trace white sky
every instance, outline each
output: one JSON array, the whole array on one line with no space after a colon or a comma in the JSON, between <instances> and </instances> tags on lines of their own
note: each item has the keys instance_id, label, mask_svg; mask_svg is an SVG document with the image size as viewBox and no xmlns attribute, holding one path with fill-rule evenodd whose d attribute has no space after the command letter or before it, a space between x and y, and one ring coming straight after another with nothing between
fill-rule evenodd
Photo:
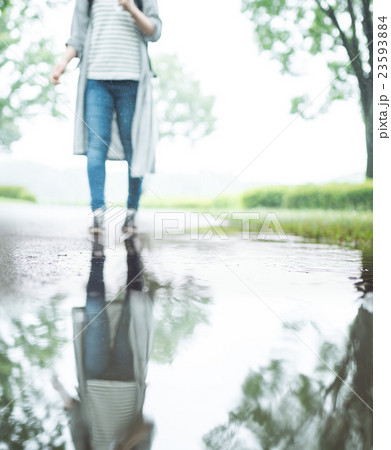
<instances>
[{"instance_id":1,"label":"white sky","mask_svg":"<svg viewBox=\"0 0 391 450\"><path fill-rule=\"evenodd\" d=\"M163 25L163 34L160 42L150 45L150 55L161 52L176 53L179 59L201 82L204 93L216 95L215 112L218 118L217 131L192 147L182 140L160 142L157 155L157 171L163 173L194 173L205 170L231 174L245 181L257 181L261 184L266 183L284 184L325 181L354 173L364 173L366 162L365 135L358 104L354 101L335 103L327 114L312 121L304 121L289 114L290 98L308 91L313 98L321 94L330 81L328 72L323 70L320 59L314 64L310 64L308 76L300 79L279 75L279 65L258 51L251 23L240 11L240 0L222 0L206 1L160 0L159 4ZM24 125L24 137L14 145L14 159L31 159L59 167L85 166L85 158L72 156L72 141L73 125L72 114L69 110L69 120L39 117ZM46 20L45 32L52 35L60 53L69 34L74 2L70 2L67 6L51 11ZM61 89L65 103L73 110L75 101L77 72L73 63L64 77Z\"/></svg>"}]
</instances>

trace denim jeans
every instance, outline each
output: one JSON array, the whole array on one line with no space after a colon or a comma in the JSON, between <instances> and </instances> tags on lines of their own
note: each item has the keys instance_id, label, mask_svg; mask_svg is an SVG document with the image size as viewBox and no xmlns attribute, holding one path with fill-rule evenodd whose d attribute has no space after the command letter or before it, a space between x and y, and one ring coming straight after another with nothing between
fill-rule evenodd
<instances>
[{"instance_id":1,"label":"denim jeans","mask_svg":"<svg viewBox=\"0 0 391 450\"><path fill-rule=\"evenodd\" d=\"M111 127L113 114L116 110L120 138L123 146L128 167L128 194L127 207L137 210L141 192L142 178L131 177L132 143L131 128L135 107L138 85L138 81L130 80L96 80L88 79L87 84L85 102L85 116L88 132L87 164L91 198L91 209L105 208L104 192L105 182L105 165L107 153L111 142Z\"/></svg>"},{"instance_id":2,"label":"denim jeans","mask_svg":"<svg viewBox=\"0 0 391 450\"><path fill-rule=\"evenodd\" d=\"M110 346L110 325L106 308L104 279L103 278L104 258L92 258L90 276L87 287L86 314L87 324L84 337L84 361L86 376L87 379L97 379L127 381L134 380L133 355L129 341L130 307L129 303L130 299L126 298L123 303L121 315L115 337L113 347Z\"/></svg>"}]
</instances>

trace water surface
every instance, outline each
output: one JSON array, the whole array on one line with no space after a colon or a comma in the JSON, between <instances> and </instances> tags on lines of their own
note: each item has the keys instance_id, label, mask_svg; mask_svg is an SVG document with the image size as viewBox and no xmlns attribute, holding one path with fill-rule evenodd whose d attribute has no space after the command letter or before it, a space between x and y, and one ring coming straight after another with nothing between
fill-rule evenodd
<instances>
[{"instance_id":1,"label":"water surface","mask_svg":"<svg viewBox=\"0 0 391 450\"><path fill-rule=\"evenodd\" d=\"M156 241L151 233L141 233L142 292L151 300L154 332L152 336L143 412L146 423L152 424L152 449L372 449L372 283L372 254L334 246L304 243L293 239L286 242L243 240L237 235L228 239L192 240L185 236L169 236ZM86 307L91 270L97 257L85 233L84 208L28 207L27 220L21 221L27 210L11 205L1 225L4 243L1 250L2 269L0 273L2 304L0 340L2 401L0 448L73 448L66 414L60 397L49 380L54 372L71 396L77 397L78 367L74 355L72 310ZM103 274L105 302L125 303L132 269L126 248L124 244L104 251ZM134 297L135 284L130 283Z\"/></svg>"}]
</instances>

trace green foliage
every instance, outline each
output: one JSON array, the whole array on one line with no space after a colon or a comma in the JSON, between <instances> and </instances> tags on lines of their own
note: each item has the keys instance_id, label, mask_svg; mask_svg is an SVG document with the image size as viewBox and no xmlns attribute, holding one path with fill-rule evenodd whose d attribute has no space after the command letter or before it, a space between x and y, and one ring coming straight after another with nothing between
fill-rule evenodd
<instances>
[{"instance_id":1,"label":"green foliage","mask_svg":"<svg viewBox=\"0 0 391 450\"><path fill-rule=\"evenodd\" d=\"M240 208L241 205L240 196L235 194L227 194L216 197L212 200L211 209L217 210L228 209L236 209Z\"/></svg>"},{"instance_id":2,"label":"green foliage","mask_svg":"<svg viewBox=\"0 0 391 450\"><path fill-rule=\"evenodd\" d=\"M232 439L238 439L237 430L247 428L259 443L259 448L269 449L282 448L299 448L292 437L299 428L302 422L307 420L311 417L320 409L322 402L321 391L323 386L321 382L310 379L301 373L293 382L288 379L285 366L282 360L272 360L269 365L257 371L251 370L242 385L242 399L238 407L229 413L228 424L220 425L203 437L207 449L223 449L223 447L215 446L210 446L209 442L218 442L220 433L224 430L225 435L230 433ZM310 448L304 445L300 448Z\"/></svg>"},{"instance_id":3,"label":"green foliage","mask_svg":"<svg viewBox=\"0 0 391 450\"><path fill-rule=\"evenodd\" d=\"M151 197L146 196L141 198L141 206L145 208L156 208L189 209L207 209L211 207L212 201L210 198L204 197L182 197L178 196L164 197L160 199L150 196Z\"/></svg>"},{"instance_id":4,"label":"green foliage","mask_svg":"<svg viewBox=\"0 0 391 450\"><path fill-rule=\"evenodd\" d=\"M373 185L370 180L362 184L339 184L335 183L323 185L283 186L257 188L245 192L242 196L243 206L247 208L266 207L280 207L296 209L330 209L371 210L373 205Z\"/></svg>"},{"instance_id":5,"label":"green foliage","mask_svg":"<svg viewBox=\"0 0 391 450\"><path fill-rule=\"evenodd\" d=\"M217 450L228 448L248 449L247 445L239 440L245 429L259 442L259 448L268 449L290 449L294 450L309 449L351 449L372 450L372 388L373 384L372 369L372 335L373 331L372 314L361 306L358 310L357 315L350 327L346 344L342 350L334 344L327 342L322 343L320 354L323 358L310 376L302 373L291 374L292 370L283 360L272 360L268 366L262 367L257 371L251 370L242 385L242 397L237 407L229 413L227 422L217 426L203 437L206 449ZM333 368L334 374L325 366L324 362ZM235 442L235 448L226 444L230 442ZM343 382L348 383L351 389L347 389Z\"/></svg>"},{"instance_id":6,"label":"green foliage","mask_svg":"<svg viewBox=\"0 0 391 450\"><path fill-rule=\"evenodd\" d=\"M0 447L14 449L34 448L39 449L65 450L64 428L67 424L53 421L53 404L42 394L45 390L41 378L46 375L40 372L49 365L52 359L66 342L61 328L58 321L58 304L64 299L55 296L38 308L37 315L19 313L17 317L1 314L1 330L7 334L0 333Z\"/></svg>"},{"instance_id":7,"label":"green foliage","mask_svg":"<svg viewBox=\"0 0 391 450\"><path fill-rule=\"evenodd\" d=\"M372 212L362 212L338 210L307 210L273 209L280 224L285 234L299 236L307 240L330 244L344 245L364 250L372 248L373 242L373 216ZM269 210L262 209L258 211L260 215L260 219L250 221L250 231L255 238L261 229ZM238 221L231 220L227 231L241 231L240 224L238 226Z\"/></svg>"},{"instance_id":8,"label":"green foliage","mask_svg":"<svg viewBox=\"0 0 391 450\"><path fill-rule=\"evenodd\" d=\"M316 112L314 104L305 93L294 96L291 106L291 113L298 114L308 119L325 112L333 101L351 98L355 92L359 94L365 128L368 159L366 174L367 178L373 178L373 146L372 142L373 128L372 124L373 106L373 35L372 0L349 0L328 2L324 0L248 0L242 0L242 10L253 22L256 36L260 49L267 52L280 63L282 73L296 75L302 72L304 57L317 56L316 64L323 63L325 70L329 70L332 78L325 92L326 98Z\"/></svg>"},{"instance_id":9,"label":"green foliage","mask_svg":"<svg viewBox=\"0 0 391 450\"><path fill-rule=\"evenodd\" d=\"M187 276L185 280L181 283L168 280L164 282L158 282L155 274L151 274L147 271L144 272L148 289L155 302L154 309L155 325L151 359L160 363L172 363L180 345L184 341L193 334L196 327L202 323L207 324L208 322L207 312L204 306L211 302L208 290L205 286L200 285L192 276Z\"/></svg>"},{"instance_id":10,"label":"green foliage","mask_svg":"<svg viewBox=\"0 0 391 450\"><path fill-rule=\"evenodd\" d=\"M289 1L285 0L242 0L242 10L253 22L258 43L261 49L269 51L273 58L279 61L283 73L297 74L303 53L314 55L322 54L326 64L335 78L334 82L330 84L329 101L346 98L352 94L351 86L346 85L346 81L353 79L349 75L361 76L369 80L371 68L368 64L371 50L371 38L366 33L363 20L371 20L371 11L361 5L361 1L355 0L340 2L327 3L320 0L310 0L304 3L298 0ZM348 64L355 56L360 68L358 73L354 64ZM338 51L340 47L345 48L344 54ZM304 95L299 98L304 99Z\"/></svg>"},{"instance_id":11,"label":"green foliage","mask_svg":"<svg viewBox=\"0 0 391 450\"><path fill-rule=\"evenodd\" d=\"M276 215L285 233L324 243L346 245L361 249L372 248L373 230L373 217L371 209L372 201L372 183L369 181L361 185L330 185L332 196L325 195L326 201L320 196L323 205L328 205L326 209L321 209L318 196L316 209L304 207L305 201L301 200L302 209L284 208L280 205L285 205L285 198L292 194L292 202L300 199L309 197L308 204L313 204L312 194L304 188L306 196L302 197L302 187L289 186L271 187L257 189L246 192L241 199L234 195L228 195L217 200L205 198L170 197L157 201L152 198L143 198L142 207L163 208L171 208L175 210L188 210L204 212L211 212L217 215L221 212L240 211L244 207L258 210L261 219L250 221L250 232L258 234L267 215L271 208ZM236 220L231 220L224 230L228 233L241 231L241 223ZM330 209L337 205L338 209Z\"/></svg>"},{"instance_id":12,"label":"green foliage","mask_svg":"<svg viewBox=\"0 0 391 450\"><path fill-rule=\"evenodd\" d=\"M289 188L285 186L274 186L272 187L268 187L252 189L244 192L241 198L242 203L245 208L255 208L259 206L270 207L281 207L283 204L284 197L286 193Z\"/></svg>"},{"instance_id":13,"label":"green foliage","mask_svg":"<svg viewBox=\"0 0 391 450\"><path fill-rule=\"evenodd\" d=\"M11 144L21 138L20 127L21 121L48 110L52 115L62 115L58 107L59 96L49 83L48 76L52 66L55 62L55 57L51 40L43 37L38 28L33 28L38 26L43 14L41 7L38 3L25 3L20 0L12 3L7 2L2 4L2 11L0 15L0 77L3 81L0 92L0 150L9 151Z\"/></svg>"},{"instance_id":14,"label":"green foliage","mask_svg":"<svg viewBox=\"0 0 391 450\"><path fill-rule=\"evenodd\" d=\"M6 11L5 10L6 8L10 6L10 0L0 0L0 12Z\"/></svg>"},{"instance_id":15,"label":"green foliage","mask_svg":"<svg viewBox=\"0 0 391 450\"><path fill-rule=\"evenodd\" d=\"M312 186L310 185L297 187L287 193L284 199L284 206L288 208L294 208L299 209L303 208L312 209L318 208L323 209L341 209L364 210L371 210L373 206L373 184L369 182L361 185L341 184L332 184L321 186Z\"/></svg>"},{"instance_id":16,"label":"green foliage","mask_svg":"<svg viewBox=\"0 0 391 450\"><path fill-rule=\"evenodd\" d=\"M18 186L0 186L0 197L22 200L33 202L37 201L34 195L31 194L26 188Z\"/></svg>"},{"instance_id":17,"label":"green foliage","mask_svg":"<svg viewBox=\"0 0 391 450\"><path fill-rule=\"evenodd\" d=\"M201 89L200 82L194 79L192 75L185 70L178 60L177 55L163 54L153 58L153 67L157 74L158 78L156 89L158 118L160 123L159 126L160 138L167 137L183 136L189 139L192 143L212 133L215 128L216 118L213 113L215 98L211 96L204 95Z\"/></svg>"},{"instance_id":18,"label":"green foliage","mask_svg":"<svg viewBox=\"0 0 391 450\"><path fill-rule=\"evenodd\" d=\"M243 442L237 436L236 430L232 426L222 425L217 427L209 433L203 437L203 440L206 448L210 450L247 450L247 447L245 447Z\"/></svg>"},{"instance_id":19,"label":"green foliage","mask_svg":"<svg viewBox=\"0 0 391 450\"><path fill-rule=\"evenodd\" d=\"M159 208L166 209L168 208L186 210L202 210L206 211L213 210L220 210L228 208L232 209L241 207L240 199L238 195L224 195L214 199L209 197L189 197L173 196L160 198L144 196L141 200L141 206L145 208Z\"/></svg>"}]
</instances>

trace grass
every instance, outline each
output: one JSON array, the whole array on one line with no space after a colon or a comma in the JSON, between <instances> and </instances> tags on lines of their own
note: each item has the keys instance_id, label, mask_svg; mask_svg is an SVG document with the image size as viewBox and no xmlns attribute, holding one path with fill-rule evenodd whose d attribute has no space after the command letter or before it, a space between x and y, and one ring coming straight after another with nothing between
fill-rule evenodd
<instances>
[{"instance_id":1,"label":"grass","mask_svg":"<svg viewBox=\"0 0 391 450\"><path fill-rule=\"evenodd\" d=\"M257 210L260 214L260 220L251 221L250 231L258 233L261 228L267 213L273 211L285 234L300 236L307 240L323 243L343 245L358 249L371 248L373 239L373 217L372 212L366 211L351 211L341 210L337 211L325 210L292 210L275 208L267 210ZM229 225L235 229L240 230L240 221L235 224L232 220ZM271 229L275 228L272 223L270 227Z\"/></svg>"},{"instance_id":2,"label":"grass","mask_svg":"<svg viewBox=\"0 0 391 450\"><path fill-rule=\"evenodd\" d=\"M168 209L200 212L207 211L217 215L221 212L229 212L250 211L259 213L260 220L251 220L250 231L258 233L268 212L274 212L285 234L296 235L312 241L346 246L363 249L372 247L373 233L373 220L372 207L373 185L372 180L368 180L364 183L360 184L335 183L323 185L283 186L270 186L253 189L245 192L240 195L226 195L215 199L200 197L172 197L159 199L144 197L141 205L146 208ZM236 232L241 231L241 221L228 220L226 232Z\"/></svg>"},{"instance_id":3,"label":"grass","mask_svg":"<svg viewBox=\"0 0 391 450\"><path fill-rule=\"evenodd\" d=\"M32 203L32 201L31 200L21 199L16 198L4 197L0 196L0 203Z\"/></svg>"},{"instance_id":4,"label":"grass","mask_svg":"<svg viewBox=\"0 0 391 450\"><path fill-rule=\"evenodd\" d=\"M352 210L343 209L339 210L323 209L292 209L275 207L243 208L239 196L226 196L222 207L217 202L207 198L190 198L172 197L159 200L151 198L145 198L142 202L142 207L146 208L167 209L200 212L210 212L217 216L222 212L255 212L259 214L260 220L250 220L250 232L258 234L269 211L274 213L285 234L300 236L309 241L347 246L352 248L363 249L372 247L373 231L373 216L372 211ZM241 231L241 222L237 220L229 220L225 229L229 233L236 233ZM270 228L276 230L272 223Z\"/></svg>"},{"instance_id":5,"label":"grass","mask_svg":"<svg viewBox=\"0 0 391 450\"><path fill-rule=\"evenodd\" d=\"M239 195L226 195L215 199L208 197L188 197L174 196L158 198L149 196L143 196L140 203L141 207L147 208L184 210L189 211L217 211L222 210L225 208L234 209L238 209L242 208L241 200Z\"/></svg>"},{"instance_id":6,"label":"grass","mask_svg":"<svg viewBox=\"0 0 391 450\"><path fill-rule=\"evenodd\" d=\"M240 212L247 211L259 213L260 220L251 220L250 231L258 234L268 212L274 212L285 234L300 236L309 241L342 245L360 249L371 248L373 236L373 215L371 210L353 209L324 209L286 208L270 205L266 207L249 208L243 206L243 196L237 195L227 195L214 199L203 197L166 197L159 199L155 197L142 196L141 208L163 210L207 212L217 215L222 212ZM226 229L227 233L236 233L241 231L241 221L229 220ZM0 202L27 201L22 199L0 198ZM266 198L278 201L278 196L273 195ZM271 187L268 192L274 192ZM275 228L272 223L271 229ZM126 206L120 203L119 206Z\"/></svg>"}]
</instances>

